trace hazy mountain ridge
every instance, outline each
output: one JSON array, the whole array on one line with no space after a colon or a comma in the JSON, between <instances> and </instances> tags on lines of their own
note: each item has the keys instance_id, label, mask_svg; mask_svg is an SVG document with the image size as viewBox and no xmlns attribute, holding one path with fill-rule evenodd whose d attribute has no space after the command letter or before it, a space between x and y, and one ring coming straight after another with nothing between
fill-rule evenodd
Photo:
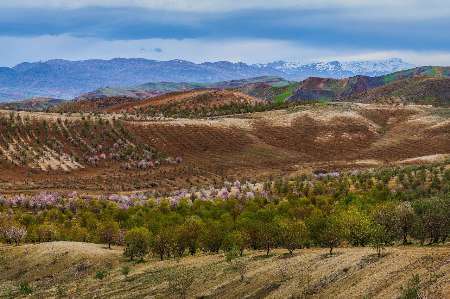
<instances>
[{"instance_id":1,"label":"hazy mountain ridge","mask_svg":"<svg viewBox=\"0 0 450 299\"><path fill-rule=\"evenodd\" d=\"M263 76L276 76L285 78L289 80L302 80L308 77L313 76L340 78L358 75L372 75L381 73L386 74L396 70L408 68L412 66L400 59L390 59L382 61L350 62L343 63L335 61L326 63L301 64L280 61L266 64L248 64L240 62L234 63L226 61L197 63L182 60L160 61L139 58L135 59L116 58L109 60L98 60L72 61L57 59L44 62L26 63L19 64L12 68L0 68L0 100L13 100L39 96L69 99L90 91L107 86L114 87L134 86L151 82L186 82L209 83Z\"/></svg>"}]
</instances>

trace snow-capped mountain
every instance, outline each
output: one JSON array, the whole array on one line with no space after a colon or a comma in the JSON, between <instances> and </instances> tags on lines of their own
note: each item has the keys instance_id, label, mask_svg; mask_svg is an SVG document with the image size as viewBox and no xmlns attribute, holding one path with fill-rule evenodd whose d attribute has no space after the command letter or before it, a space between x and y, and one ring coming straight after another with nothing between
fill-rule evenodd
<instances>
[{"instance_id":1,"label":"snow-capped mountain","mask_svg":"<svg viewBox=\"0 0 450 299\"><path fill-rule=\"evenodd\" d=\"M399 58L393 58L384 60L362 61L358 61L342 62L341 65L343 70L349 71L355 74L364 74L370 76L377 76L412 68L415 66L406 62Z\"/></svg>"},{"instance_id":2,"label":"snow-capped mountain","mask_svg":"<svg viewBox=\"0 0 450 299\"><path fill-rule=\"evenodd\" d=\"M70 61L58 59L44 62L22 63L12 68L0 68L0 100L13 100L32 97L47 97L67 99L75 97L83 93L107 86L112 87L125 87L134 86L150 82L184 82L207 83L264 76L273 76L282 77L289 80L302 80L312 76L319 77L340 78L358 75L377 76L413 67L412 65L397 58L375 61L364 61L342 62L335 61L306 64L295 62L278 61L265 64L248 64L240 62L235 63L227 61L196 63L183 60L160 61L143 59L131 59L118 58L109 60L98 60Z\"/></svg>"}]
</instances>

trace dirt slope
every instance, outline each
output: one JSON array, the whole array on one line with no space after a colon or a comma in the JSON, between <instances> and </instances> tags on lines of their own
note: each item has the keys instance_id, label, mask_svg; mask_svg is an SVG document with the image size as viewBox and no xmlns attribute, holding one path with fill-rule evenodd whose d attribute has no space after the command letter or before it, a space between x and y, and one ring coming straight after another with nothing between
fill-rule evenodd
<instances>
[{"instance_id":1,"label":"dirt slope","mask_svg":"<svg viewBox=\"0 0 450 299\"><path fill-rule=\"evenodd\" d=\"M188 290L188 298L288 298L292 296L300 297L306 293L312 298L397 298L401 289L414 274L419 274L421 289L428 294L429 298L447 298L450 294L450 250L449 246L433 247L400 247L388 248L383 257L377 258L372 248L339 248L333 256L328 256L325 249L301 249L292 257L282 250L276 250L267 258L263 252L248 251L242 260L247 266L244 282L239 281L239 274L232 270L222 254L185 257L177 261L173 259L162 261L149 257L146 262L137 264L131 263L121 257L122 249L117 247L110 251L100 245L69 242L55 242L15 247L4 247L0 249L4 261L1 265L0 278L0 297L8 293L20 296L17 289L20 281L27 281L32 288L34 297L56 298L58 293L79 298L179 298L169 289L168 280L172 273L181 269L189 269L194 277L194 282ZM127 265L132 269L127 280L121 273L121 267ZM102 280L94 278L97 271L104 271L106 277Z\"/></svg>"}]
</instances>

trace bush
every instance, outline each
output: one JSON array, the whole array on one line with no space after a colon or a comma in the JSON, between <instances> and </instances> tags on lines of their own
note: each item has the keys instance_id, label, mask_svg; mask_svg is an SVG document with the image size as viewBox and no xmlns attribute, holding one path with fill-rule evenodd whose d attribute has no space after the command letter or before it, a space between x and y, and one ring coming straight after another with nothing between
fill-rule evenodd
<instances>
[{"instance_id":1,"label":"bush","mask_svg":"<svg viewBox=\"0 0 450 299\"><path fill-rule=\"evenodd\" d=\"M105 278L108 274L107 271L103 270L99 270L101 271L97 271L95 275L95 278L101 280Z\"/></svg>"},{"instance_id":2,"label":"bush","mask_svg":"<svg viewBox=\"0 0 450 299\"><path fill-rule=\"evenodd\" d=\"M420 279L418 274L415 274L408 282L405 288L402 287L401 290L400 299L417 299L421 298L420 293L421 289L420 288Z\"/></svg>"},{"instance_id":3,"label":"bush","mask_svg":"<svg viewBox=\"0 0 450 299\"><path fill-rule=\"evenodd\" d=\"M19 292L24 295L28 295L32 293L33 291L30 285L26 282L21 282L19 285Z\"/></svg>"},{"instance_id":4,"label":"bush","mask_svg":"<svg viewBox=\"0 0 450 299\"><path fill-rule=\"evenodd\" d=\"M130 267L127 265L125 265L121 267L121 274L125 276L125 278L127 278L130 272Z\"/></svg>"}]
</instances>

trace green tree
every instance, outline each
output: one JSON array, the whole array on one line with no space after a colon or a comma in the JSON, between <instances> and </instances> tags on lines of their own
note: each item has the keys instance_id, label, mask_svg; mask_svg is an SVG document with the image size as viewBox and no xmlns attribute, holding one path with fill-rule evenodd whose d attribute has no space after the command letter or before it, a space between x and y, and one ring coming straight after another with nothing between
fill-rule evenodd
<instances>
[{"instance_id":1,"label":"green tree","mask_svg":"<svg viewBox=\"0 0 450 299\"><path fill-rule=\"evenodd\" d=\"M363 246L367 245L370 241L371 235L371 230L372 222L368 215L361 211L355 207L348 207L347 210L343 211L338 214L339 221L342 225L342 230L343 236L348 242L354 246Z\"/></svg>"},{"instance_id":2,"label":"green tree","mask_svg":"<svg viewBox=\"0 0 450 299\"><path fill-rule=\"evenodd\" d=\"M336 215L323 215L317 214L310 217L307 221L307 225L312 238L316 243L318 245L326 247L330 249L329 253L331 255L334 248L340 245L343 238L343 231L341 223Z\"/></svg>"},{"instance_id":3,"label":"green tree","mask_svg":"<svg viewBox=\"0 0 450 299\"><path fill-rule=\"evenodd\" d=\"M174 233L171 227L165 227L160 230L154 237L154 239L152 243L152 248L154 253L160 256L160 260L163 260L165 255L170 256L171 249L174 247L175 239Z\"/></svg>"},{"instance_id":4,"label":"green tree","mask_svg":"<svg viewBox=\"0 0 450 299\"><path fill-rule=\"evenodd\" d=\"M138 227L132 229L126 233L125 238L125 244L124 255L132 260L135 257L142 259L149 253L151 241L152 237L148 229L142 227Z\"/></svg>"},{"instance_id":5,"label":"green tree","mask_svg":"<svg viewBox=\"0 0 450 299\"><path fill-rule=\"evenodd\" d=\"M299 220L290 220L284 219L278 222L279 227L280 245L287 249L292 256L294 250L303 248L307 242L308 238L308 231L307 227L303 221Z\"/></svg>"},{"instance_id":6,"label":"green tree","mask_svg":"<svg viewBox=\"0 0 450 299\"><path fill-rule=\"evenodd\" d=\"M106 222L101 224L98 233L100 241L104 243L108 244L108 248L111 249L111 244L115 242L118 238L120 232L120 228L118 223L114 221L108 221Z\"/></svg>"},{"instance_id":7,"label":"green tree","mask_svg":"<svg viewBox=\"0 0 450 299\"><path fill-rule=\"evenodd\" d=\"M222 249L227 252L231 250L236 249L239 251L239 256L243 256L244 251L247 247L249 243L249 239L248 235L244 232L240 230L236 230L231 232L226 235L222 246Z\"/></svg>"}]
</instances>

